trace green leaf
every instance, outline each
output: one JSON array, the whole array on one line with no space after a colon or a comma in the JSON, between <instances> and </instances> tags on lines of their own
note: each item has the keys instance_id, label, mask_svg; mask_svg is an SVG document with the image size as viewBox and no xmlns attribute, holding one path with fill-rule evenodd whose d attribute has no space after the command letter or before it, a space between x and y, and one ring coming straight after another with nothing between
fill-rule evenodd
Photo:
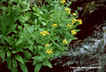
<instances>
[{"instance_id":1,"label":"green leaf","mask_svg":"<svg viewBox=\"0 0 106 72\"><path fill-rule=\"evenodd\" d=\"M40 68L41 68L41 64L37 64L34 69L34 72L39 72Z\"/></svg>"},{"instance_id":2,"label":"green leaf","mask_svg":"<svg viewBox=\"0 0 106 72\"><path fill-rule=\"evenodd\" d=\"M28 72L27 66L24 64L20 64L20 66L23 72Z\"/></svg>"},{"instance_id":3,"label":"green leaf","mask_svg":"<svg viewBox=\"0 0 106 72\"><path fill-rule=\"evenodd\" d=\"M32 53L33 51L33 46L30 46L29 49Z\"/></svg>"},{"instance_id":4,"label":"green leaf","mask_svg":"<svg viewBox=\"0 0 106 72\"><path fill-rule=\"evenodd\" d=\"M17 66L17 62L15 58L13 58L12 61L12 65L15 69Z\"/></svg>"},{"instance_id":5,"label":"green leaf","mask_svg":"<svg viewBox=\"0 0 106 72\"><path fill-rule=\"evenodd\" d=\"M45 57L45 55L41 55L39 56L34 56L33 58L35 61L42 62Z\"/></svg>"},{"instance_id":6,"label":"green leaf","mask_svg":"<svg viewBox=\"0 0 106 72\"><path fill-rule=\"evenodd\" d=\"M26 51L24 51L24 56L26 59L30 59L32 56L30 52Z\"/></svg>"},{"instance_id":7,"label":"green leaf","mask_svg":"<svg viewBox=\"0 0 106 72\"><path fill-rule=\"evenodd\" d=\"M0 51L0 56L2 60L3 63L5 60L5 52L4 51Z\"/></svg>"},{"instance_id":8,"label":"green leaf","mask_svg":"<svg viewBox=\"0 0 106 72\"><path fill-rule=\"evenodd\" d=\"M15 58L10 59L12 60L12 65L11 72L18 72L17 67L17 63Z\"/></svg>"},{"instance_id":9,"label":"green leaf","mask_svg":"<svg viewBox=\"0 0 106 72\"><path fill-rule=\"evenodd\" d=\"M12 67L11 72L18 72L17 68L13 68Z\"/></svg>"},{"instance_id":10,"label":"green leaf","mask_svg":"<svg viewBox=\"0 0 106 72\"><path fill-rule=\"evenodd\" d=\"M11 56L11 52L9 50L7 53L7 57L10 57Z\"/></svg>"},{"instance_id":11,"label":"green leaf","mask_svg":"<svg viewBox=\"0 0 106 72\"><path fill-rule=\"evenodd\" d=\"M6 20L7 20L7 16L5 15L1 16L0 17L0 29L3 34L5 34L7 29L6 28L7 24L8 24Z\"/></svg>"},{"instance_id":12,"label":"green leaf","mask_svg":"<svg viewBox=\"0 0 106 72\"><path fill-rule=\"evenodd\" d=\"M48 67L52 68L52 64L47 60L45 61L44 61L43 65L45 66L49 66Z\"/></svg>"},{"instance_id":13,"label":"green leaf","mask_svg":"<svg viewBox=\"0 0 106 72\"><path fill-rule=\"evenodd\" d=\"M9 57L6 59L7 63L9 69L12 69L12 61L11 57Z\"/></svg>"},{"instance_id":14,"label":"green leaf","mask_svg":"<svg viewBox=\"0 0 106 72\"><path fill-rule=\"evenodd\" d=\"M34 61L33 59L33 65L36 65L34 64L39 63L43 61L43 57L41 56L35 56L33 57Z\"/></svg>"},{"instance_id":15,"label":"green leaf","mask_svg":"<svg viewBox=\"0 0 106 72\"><path fill-rule=\"evenodd\" d=\"M21 39L17 41L15 45L17 46L23 42L23 40Z\"/></svg>"},{"instance_id":16,"label":"green leaf","mask_svg":"<svg viewBox=\"0 0 106 72\"><path fill-rule=\"evenodd\" d=\"M15 56L15 57L17 61L21 62L20 63L24 64L24 61L22 57L18 55Z\"/></svg>"}]
</instances>

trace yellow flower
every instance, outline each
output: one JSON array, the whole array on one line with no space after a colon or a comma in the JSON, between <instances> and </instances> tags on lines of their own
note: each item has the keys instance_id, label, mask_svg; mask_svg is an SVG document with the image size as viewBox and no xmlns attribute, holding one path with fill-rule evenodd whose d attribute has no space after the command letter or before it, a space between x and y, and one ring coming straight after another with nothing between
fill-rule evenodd
<instances>
[{"instance_id":1,"label":"yellow flower","mask_svg":"<svg viewBox=\"0 0 106 72\"><path fill-rule=\"evenodd\" d=\"M71 31L72 35L76 35L77 34L76 30L73 30Z\"/></svg>"},{"instance_id":2,"label":"yellow flower","mask_svg":"<svg viewBox=\"0 0 106 72\"><path fill-rule=\"evenodd\" d=\"M67 24L67 26L69 29L72 25L71 24Z\"/></svg>"},{"instance_id":3,"label":"yellow flower","mask_svg":"<svg viewBox=\"0 0 106 72\"><path fill-rule=\"evenodd\" d=\"M63 41L63 44L68 44L67 40L65 38Z\"/></svg>"},{"instance_id":4,"label":"yellow flower","mask_svg":"<svg viewBox=\"0 0 106 72\"><path fill-rule=\"evenodd\" d=\"M70 13L70 8L66 8L64 9L69 15Z\"/></svg>"},{"instance_id":5,"label":"yellow flower","mask_svg":"<svg viewBox=\"0 0 106 72\"><path fill-rule=\"evenodd\" d=\"M78 24L82 24L82 19L77 19L77 21L80 23Z\"/></svg>"},{"instance_id":6,"label":"yellow flower","mask_svg":"<svg viewBox=\"0 0 106 72\"><path fill-rule=\"evenodd\" d=\"M57 24L52 24L52 27L57 27Z\"/></svg>"},{"instance_id":7,"label":"yellow flower","mask_svg":"<svg viewBox=\"0 0 106 72\"><path fill-rule=\"evenodd\" d=\"M51 49L47 49L46 52L48 54L52 54L53 52L53 50Z\"/></svg>"},{"instance_id":8,"label":"yellow flower","mask_svg":"<svg viewBox=\"0 0 106 72\"><path fill-rule=\"evenodd\" d=\"M72 13L72 15L76 16L77 14L76 13Z\"/></svg>"},{"instance_id":9,"label":"yellow flower","mask_svg":"<svg viewBox=\"0 0 106 72\"><path fill-rule=\"evenodd\" d=\"M74 18L72 20L72 24L74 24L77 20Z\"/></svg>"},{"instance_id":10,"label":"yellow flower","mask_svg":"<svg viewBox=\"0 0 106 72\"><path fill-rule=\"evenodd\" d=\"M61 0L60 3L64 4L65 2L66 4L66 0Z\"/></svg>"},{"instance_id":11,"label":"yellow flower","mask_svg":"<svg viewBox=\"0 0 106 72\"><path fill-rule=\"evenodd\" d=\"M49 32L47 31L43 31L39 33L43 36L49 35Z\"/></svg>"},{"instance_id":12,"label":"yellow flower","mask_svg":"<svg viewBox=\"0 0 106 72\"><path fill-rule=\"evenodd\" d=\"M50 45L49 44L45 44L45 47L49 47Z\"/></svg>"}]
</instances>

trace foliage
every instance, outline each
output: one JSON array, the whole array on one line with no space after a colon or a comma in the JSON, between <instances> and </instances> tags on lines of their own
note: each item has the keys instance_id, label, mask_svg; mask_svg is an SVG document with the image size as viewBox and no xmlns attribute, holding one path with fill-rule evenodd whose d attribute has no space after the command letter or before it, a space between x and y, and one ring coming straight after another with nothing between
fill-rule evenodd
<instances>
[{"instance_id":1,"label":"foliage","mask_svg":"<svg viewBox=\"0 0 106 72\"><path fill-rule=\"evenodd\" d=\"M51 68L52 66L50 62L53 58L60 56L64 53L63 52L68 50L68 45L71 41L76 39L75 35L79 30L80 29L76 29L79 24L82 24L81 20L77 19L78 15L77 11L73 14L69 14L71 13L70 8L67 7L70 5L70 1L69 3L63 2L65 3L61 3L60 0L46 0L46 4L39 5L38 2L36 2L32 5L31 6L30 0L1 0L0 3L0 12L1 10L0 17L0 57L2 58L2 62L6 61L8 65L8 67L11 71L12 72L18 72L17 67L19 65L23 72L28 72L26 64L29 60L32 60L33 64L35 67L34 72L38 72L42 66L47 66ZM7 3L7 5L6 5L2 3Z\"/></svg>"}]
</instances>

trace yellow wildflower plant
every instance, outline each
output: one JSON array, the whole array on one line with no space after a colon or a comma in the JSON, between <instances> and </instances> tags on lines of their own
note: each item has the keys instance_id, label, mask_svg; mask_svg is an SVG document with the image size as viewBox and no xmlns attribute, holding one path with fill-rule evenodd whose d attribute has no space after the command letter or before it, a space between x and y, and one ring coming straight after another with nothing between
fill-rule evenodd
<instances>
[{"instance_id":1,"label":"yellow wildflower plant","mask_svg":"<svg viewBox=\"0 0 106 72\"><path fill-rule=\"evenodd\" d=\"M60 3L64 4L65 2L66 4L66 0L61 0Z\"/></svg>"},{"instance_id":2,"label":"yellow wildflower plant","mask_svg":"<svg viewBox=\"0 0 106 72\"><path fill-rule=\"evenodd\" d=\"M64 9L69 15L71 13L70 8L66 8Z\"/></svg>"},{"instance_id":3,"label":"yellow wildflower plant","mask_svg":"<svg viewBox=\"0 0 106 72\"><path fill-rule=\"evenodd\" d=\"M82 19L77 19L77 21L80 23L78 24L82 24Z\"/></svg>"},{"instance_id":4,"label":"yellow wildflower plant","mask_svg":"<svg viewBox=\"0 0 106 72\"><path fill-rule=\"evenodd\" d=\"M52 54L53 52L53 50L51 49L47 49L46 52L48 54Z\"/></svg>"},{"instance_id":5,"label":"yellow wildflower plant","mask_svg":"<svg viewBox=\"0 0 106 72\"><path fill-rule=\"evenodd\" d=\"M57 24L52 24L52 27L57 27Z\"/></svg>"},{"instance_id":6,"label":"yellow wildflower plant","mask_svg":"<svg viewBox=\"0 0 106 72\"><path fill-rule=\"evenodd\" d=\"M3 8L0 9L5 15L0 14L0 37L2 36L4 38L0 38L0 43L1 44L6 44L4 45L0 45L0 46L1 48L5 48L5 45L9 44L12 48L10 52L10 46L7 46L7 49L1 49L0 50L0 57L2 60L6 60L8 59L10 62L14 60L15 57L15 61L17 64L16 63L15 67L10 67L11 71L15 70L16 71L17 66L19 66L24 63L24 64L30 60L32 60L33 66L35 67L34 71L39 72L38 70L44 65L50 67L51 67L50 62L51 59L52 61L55 57L56 58L64 56L64 52L70 48L69 46L70 40L75 40L75 33L76 35L78 31L80 31L77 26L81 24L82 24L82 20L78 19L78 11L76 10L75 9L74 13L71 11L74 10L69 7L71 5L72 1L70 0L46 0L44 1L48 4L42 3L44 4L39 4L39 1L42 2L43 0L32 0L36 2L30 6L29 7L30 1L26 2L26 0L20 0L21 3L20 4L17 0L15 3L19 5L17 6L15 6L8 3L12 3L16 0L8 0L7 2L9 7L7 7L3 5L1 6L7 8L7 10L3 10L5 9ZM3 20L7 20L7 17L10 17L11 21L12 24L10 25L8 29L4 30L8 25L7 26ZM21 51L24 56L24 58L20 55L13 55L15 56L10 55L14 52L17 53L20 51L21 48ZM26 62L23 62L17 63L20 57L21 59ZM14 32L15 32L13 36L7 34ZM0 0L0 4L2 4L4 0ZM17 20L20 25L17 25L17 21L16 23ZM8 57L5 57L6 54L8 54ZM17 30L16 31L16 26L19 29ZM14 41L14 36L16 37ZM7 64L11 64L8 62L7 62ZM18 49L13 49L13 48L17 48ZM13 57L13 58L8 58L9 57ZM74 14L72 16L72 13ZM24 49L27 48L27 50ZM7 13L8 10L8 15ZM24 37L25 39L22 38ZM2 54L3 52L3 55L1 55ZM21 8L21 12L20 10ZM10 21L9 19L8 21ZM10 43L11 41L11 45ZM39 65L40 63L40 67ZM11 65L7 65L9 66ZM38 67L39 69L37 69ZM15 13L16 12L18 13ZM5 41L6 40L8 41Z\"/></svg>"},{"instance_id":7,"label":"yellow wildflower plant","mask_svg":"<svg viewBox=\"0 0 106 72\"><path fill-rule=\"evenodd\" d=\"M43 31L39 33L43 36L49 35L49 32L47 31Z\"/></svg>"},{"instance_id":8,"label":"yellow wildflower plant","mask_svg":"<svg viewBox=\"0 0 106 72\"><path fill-rule=\"evenodd\" d=\"M71 31L72 35L76 35L77 34L76 30L73 30Z\"/></svg>"},{"instance_id":9,"label":"yellow wildflower plant","mask_svg":"<svg viewBox=\"0 0 106 72\"><path fill-rule=\"evenodd\" d=\"M68 44L68 42L65 38L63 41L63 44Z\"/></svg>"}]
</instances>

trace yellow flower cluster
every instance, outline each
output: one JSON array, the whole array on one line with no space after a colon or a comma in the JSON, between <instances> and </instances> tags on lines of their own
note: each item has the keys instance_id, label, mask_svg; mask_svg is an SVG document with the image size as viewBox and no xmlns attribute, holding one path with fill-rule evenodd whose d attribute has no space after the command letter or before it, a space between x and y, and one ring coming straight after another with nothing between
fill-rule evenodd
<instances>
[{"instance_id":1,"label":"yellow flower cluster","mask_svg":"<svg viewBox=\"0 0 106 72\"><path fill-rule=\"evenodd\" d=\"M52 27L57 27L57 24L52 24Z\"/></svg>"},{"instance_id":2,"label":"yellow flower cluster","mask_svg":"<svg viewBox=\"0 0 106 72\"><path fill-rule=\"evenodd\" d=\"M73 18L72 20L72 24L76 23L74 22L79 22L79 24L82 24L82 20L81 19L77 19Z\"/></svg>"},{"instance_id":3,"label":"yellow flower cluster","mask_svg":"<svg viewBox=\"0 0 106 72\"><path fill-rule=\"evenodd\" d=\"M68 42L65 38L63 41L63 44L68 44Z\"/></svg>"},{"instance_id":4,"label":"yellow flower cluster","mask_svg":"<svg viewBox=\"0 0 106 72\"><path fill-rule=\"evenodd\" d=\"M77 19L77 21L80 23L78 24L82 24L82 20L81 19Z\"/></svg>"},{"instance_id":5,"label":"yellow flower cluster","mask_svg":"<svg viewBox=\"0 0 106 72\"><path fill-rule=\"evenodd\" d=\"M47 49L46 52L48 54L52 54L53 52L53 50L51 49Z\"/></svg>"},{"instance_id":6,"label":"yellow flower cluster","mask_svg":"<svg viewBox=\"0 0 106 72\"><path fill-rule=\"evenodd\" d=\"M71 31L72 35L76 35L77 34L76 30L73 30Z\"/></svg>"},{"instance_id":7,"label":"yellow flower cluster","mask_svg":"<svg viewBox=\"0 0 106 72\"><path fill-rule=\"evenodd\" d=\"M64 9L69 15L70 13L70 8L66 8Z\"/></svg>"},{"instance_id":8,"label":"yellow flower cluster","mask_svg":"<svg viewBox=\"0 0 106 72\"><path fill-rule=\"evenodd\" d=\"M43 31L39 33L43 36L49 35L49 32L47 31Z\"/></svg>"},{"instance_id":9,"label":"yellow flower cluster","mask_svg":"<svg viewBox=\"0 0 106 72\"><path fill-rule=\"evenodd\" d=\"M66 0L61 0L60 3L64 4L65 2L66 4Z\"/></svg>"}]
</instances>

